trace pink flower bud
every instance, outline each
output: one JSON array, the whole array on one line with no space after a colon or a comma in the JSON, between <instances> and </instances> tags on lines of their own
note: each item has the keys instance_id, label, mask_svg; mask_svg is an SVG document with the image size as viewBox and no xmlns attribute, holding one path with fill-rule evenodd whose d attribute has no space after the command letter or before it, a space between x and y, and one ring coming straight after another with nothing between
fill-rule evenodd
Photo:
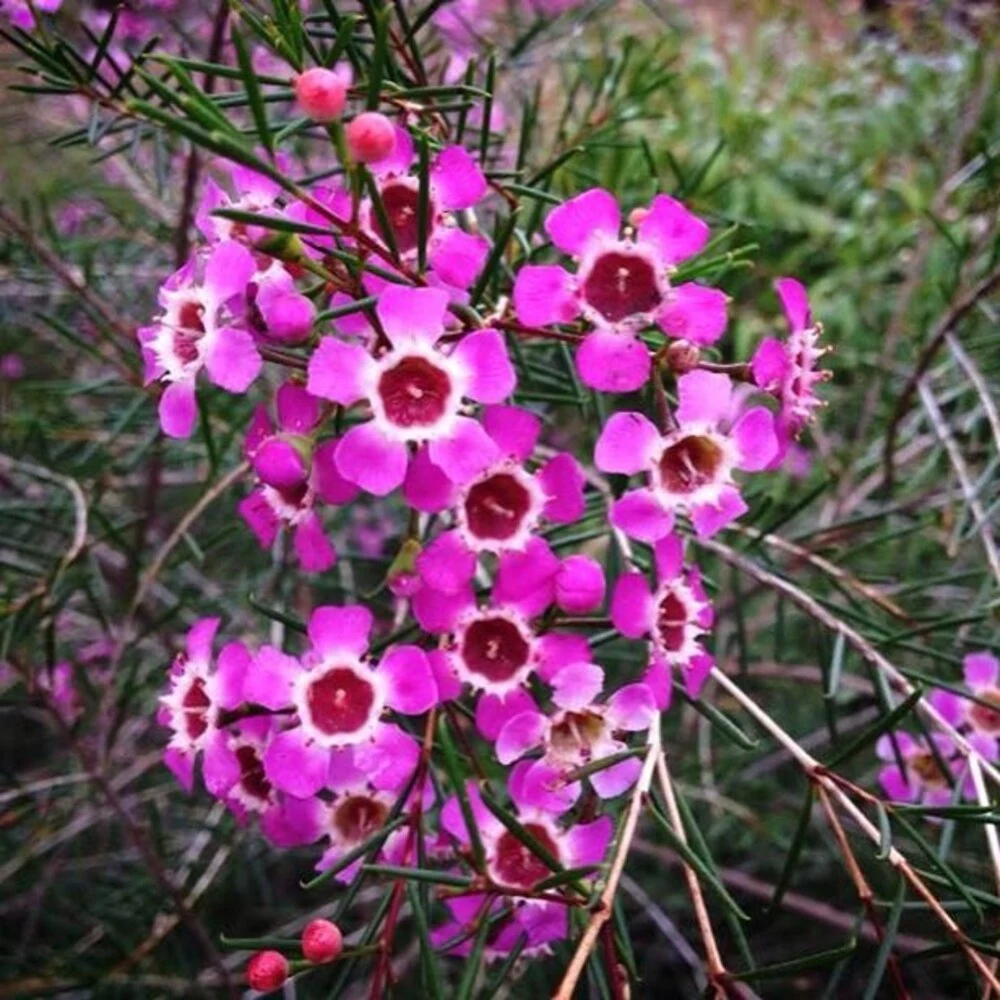
<instances>
[{"instance_id":1,"label":"pink flower bud","mask_svg":"<svg viewBox=\"0 0 1000 1000\"><path fill-rule=\"evenodd\" d=\"M301 110L316 122L332 122L340 117L346 105L349 81L343 73L319 67L307 70L296 78L295 85L296 99Z\"/></svg>"},{"instance_id":2,"label":"pink flower bud","mask_svg":"<svg viewBox=\"0 0 1000 1000\"><path fill-rule=\"evenodd\" d=\"M301 938L302 951L306 960L314 964L323 964L331 962L338 958L343 949L343 943L341 931L336 924L324 919L315 919L304 928Z\"/></svg>"},{"instance_id":3,"label":"pink flower bud","mask_svg":"<svg viewBox=\"0 0 1000 1000\"><path fill-rule=\"evenodd\" d=\"M346 137L349 151L354 160L361 163L370 164L386 158L394 152L396 144L396 136L394 124L383 114L376 112L363 112L346 125Z\"/></svg>"},{"instance_id":4,"label":"pink flower bud","mask_svg":"<svg viewBox=\"0 0 1000 1000\"><path fill-rule=\"evenodd\" d=\"M683 375L697 368L700 358L700 352L698 346L686 340L678 340L671 344L667 349L664 355L664 359L667 369L678 375Z\"/></svg>"},{"instance_id":5,"label":"pink flower bud","mask_svg":"<svg viewBox=\"0 0 1000 1000\"><path fill-rule=\"evenodd\" d=\"M311 300L294 289L281 289L272 284L264 284L259 291L255 302L266 325L268 335L274 339L288 343L299 343L308 338L316 315L316 310Z\"/></svg>"},{"instance_id":6,"label":"pink flower bud","mask_svg":"<svg viewBox=\"0 0 1000 1000\"><path fill-rule=\"evenodd\" d=\"M246 975L248 984L251 988L263 992L268 992L280 988L288 978L290 968L288 960L279 952L272 950L266 950L254 954L248 962Z\"/></svg>"},{"instance_id":7,"label":"pink flower bud","mask_svg":"<svg viewBox=\"0 0 1000 1000\"><path fill-rule=\"evenodd\" d=\"M272 436L263 442L253 456L253 465L262 482L279 490L286 490L294 488L304 483L309 473L309 454L308 441L304 446L298 441L292 441L282 437Z\"/></svg>"},{"instance_id":8,"label":"pink flower bud","mask_svg":"<svg viewBox=\"0 0 1000 1000\"><path fill-rule=\"evenodd\" d=\"M590 557L582 555L573 555L563 561L556 575L556 600L560 608L571 614L581 614L593 611L600 606L604 598L605 588L605 578L600 565Z\"/></svg>"}]
</instances>

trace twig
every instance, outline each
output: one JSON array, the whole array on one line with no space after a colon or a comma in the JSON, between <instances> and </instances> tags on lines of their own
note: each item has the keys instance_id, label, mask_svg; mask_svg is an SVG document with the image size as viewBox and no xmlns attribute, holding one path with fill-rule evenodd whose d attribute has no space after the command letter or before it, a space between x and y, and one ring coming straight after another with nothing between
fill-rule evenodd
<instances>
[{"instance_id":1,"label":"twig","mask_svg":"<svg viewBox=\"0 0 1000 1000\"><path fill-rule=\"evenodd\" d=\"M894 456L898 426L923 378L947 337L982 298L989 294L1000 282L1000 265L994 269L973 288L953 304L938 323L933 333L924 347L916 364L897 400L887 427L883 452L883 478L887 489L892 487L894 472Z\"/></svg>"},{"instance_id":2,"label":"twig","mask_svg":"<svg viewBox=\"0 0 1000 1000\"><path fill-rule=\"evenodd\" d=\"M726 994L724 984L728 976L714 933L702 890L696 874L686 862L683 869L706 953L706 963L712 991L718 997L724 998ZM679 811L674 790L666 763L665 754L661 752L657 755L656 766L660 787L663 794L668 817L680 842L686 844L687 840L682 818Z\"/></svg>"},{"instance_id":3,"label":"twig","mask_svg":"<svg viewBox=\"0 0 1000 1000\"><path fill-rule=\"evenodd\" d=\"M650 726L647 750L641 772L634 788L620 833L611 866L605 886L589 920L570 963L552 1000L571 1000L574 990L603 925L610 919L614 898L636 831L645 796L649 790L657 759L661 753L660 720L658 716Z\"/></svg>"},{"instance_id":4,"label":"twig","mask_svg":"<svg viewBox=\"0 0 1000 1000\"><path fill-rule=\"evenodd\" d=\"M945 449L959 481L963 496L971 512L983 545L987 559L998 585L1000 585L1000 557L984 509L980 503L963 457L933 394L927 385L926 380L919 380L918 387L920 398L935 431Z\"/></svg>"},{"instance_id":5,"label":"twig","mask_svg":"<svg viewBox=\"0 0 1000 1000\"><path fill-rule=\"evenodd\" d=\"M185 515L161 547L141 580L130 608L130 619L142 604L149 588L158 576L171 552L190 527L211 503L244 475L250 468L249 461L243 461L207 490Z\"/></svg>"},{"instance_id":6,"label":"twig","mask_svg":"<svg viewBox=\"0 0 1000 1000\"><path fill-rule=\"evenodd\" d=\"M698 544L719 556L724 561L780 592L831 631L838 633L870 663L885 675L894 689L905 697L916 691L909 680L866 639L852 627L832 613L795 585L763 568L733 549L713 539L701 539ZM1000 770L984 759L961 733L953 726L925 699L921 697L915 705L937 728L952 740L958 753L966 758L978 757L983 771L1000 786ZM720 676L729 684L728 678L719 671L713 671L712 677ZM800 750L793 739L791 745Z\"/></svg>"}]
</instances>

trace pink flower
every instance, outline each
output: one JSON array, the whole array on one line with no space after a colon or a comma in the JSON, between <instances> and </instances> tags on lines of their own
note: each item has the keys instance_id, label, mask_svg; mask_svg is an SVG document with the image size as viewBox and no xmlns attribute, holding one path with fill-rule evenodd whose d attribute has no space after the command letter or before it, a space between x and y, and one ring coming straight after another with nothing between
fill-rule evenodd
<instances>
[{"instance_id":1,"label":"pink flower","mask_svg":"<svg viewBox=\"0 0 1000 1000\"><path fill-rule=\"evenodd\" d=\"M523 960L551 954L551 944L564 939L568 933L568 908L557 903L537 902L530 906L520 905L496 896L484 913L488 897L480 893L470 893L465 895L447 897L444 902L451 919L431 931L431 941L437 949L458 938L462 939L448 950L448 954L465 957L471 953L474 936L468 929L476 926L479 919L487 919L494 923L483 952L485 962L494 962L508 955L516 946L521 945L519 955Z\"/></svg>"},{"instance_id":2,"label":"pink flower","mask_svg":"<svg viewBox=\"0 0 1000 1000\"><path fill-rule=\"evenodd\" d=\"M881 760L889 763L879 771L878 779L890 800L902 802L916 802L931 806L949 805L955 798L954 784L961 782L962 798L974 797L975 790L965 762L958 754L952 740L943 734L931 735L933 746L923 739L914 737L905 732L896 732L893 737L904 766L900 769L889 735L882 735L876 745L876 753ZM996 759L995 742L993 752L988 759Z\"/></svg>"},{"instance_id":3,"label":"pink flower","mask_svg":"<svg viewBox=\"0 0 1000 1000\"><path fill-rule=\"evenodd\" d=\"M497 446L478 422L460 413L465 398L489 404L501 401L513 391L516 379L500 332L482 329L465 335L448 353L438 343L443 334L448 295L444 290L391 285L382 294L375 310L392 348L375 358L361 347L330 337L323 338L309 362L308 389L313 394L348 407L364 399L370 408L372 419L349 428L334 455L342 476L375 495L387 495L404 481L409 461L408 444L427 442L429 458L456 484L468 481L497 458Z\"/></svg>"},{"instance_id":4,"label":"pink flower","mask_svg":"<svg viewBox=\"0 0 1000 1000\"><path fill-rule=\"evenodd\" d=\"M327 785L335 751L354 747L352 762L365 771L376 788L393 787L401 771L412 768L418 749L413 739L396 727L381 720L386 709L409 715L423 714L438 701L438 692L426 654L416 646L399 645L388 648L376 664L364 659L373 622L371 612L359 605L340 607L326 606L315 609L308 623L310 647L301 660L264 645L248 668L244 691L245 700L282 713L291 709L288 727L273 738L264 756L265 775L277 788L297 797L308 798Z\"/></svg>"},{"instance_id":5,"label":"pink flower","mask_svg":"<svg viewBox=\"0 0 1000 1000\"><path fill-rule=\"evenodd\" d=\"M536 808L524 800L521 776L526 768L519 766L513 770L508 787L518 820L555 861L567 869L599 864L603 859L613 832L611 817L603 816L591 822L566 826L560 825L550 813ZM498 885L528 892L553 873L552 869L536 855L485 806L476 785L470 781L465 789L485 852L487 873ZM441 825L460 845L469 846L469 833L456 796L446 802L441 811ZM543 901L524 898L525 907L544 905Z\"/></svg>"},{"instance_id":6,"label":"pink flower","mask_svg":"<svg viewBox=\"0 0 1000 1000\"><path fill-rule=\"evenodd\" d=\"M637 331L654 323L667 334L699 344L713 344L722 334L726 324L726 298L721 292L691 282L671 287L668 276L675 265L700 251L708 239L709 227L670 196L658 195L648 209L637 213L638 224L621 235L621 216L615 197L607 191L596 187L577 196L550 212L544 227L557 248L577 260L575 275L556 265L525 265L518 273L513 292L514 306L521 321L533 327L570 322L581 316L598 328L584 339L575 357L582 382L601 391L622 392L639 389L648 378L651 364L648 349L637 336Z\"/></svg>"},{"instance_id":7,"label":"pink flower","mask_svg":"<svg viewBox=\"0 0 1000 1000\"><path fill-rule=\"evenodd\" d=\"M699 370L678 378L677 429L662 435L644 415L633 412L616 412L605 425L595 448L595 463L602 471L630 475L645 471L649 483L645 488L630 491L613 504L611 522L639 541L653 542L671 532L677 511L688 514L699 537L709 537L748 510L733 479L734 470L757 471L768 466L777 448L773 417L763 406L745 411L729 431L721 429L730 408L732 385L726 376Z\"/></svg>"},{"instance_id":8,"label":"pink flower","mask_svg":"<svg viewBox=\"0 0 1000 1000\"><path fill-rule=\"evenodd\" d=\"M27 0L0 0L0 14L8 18L14 26L29 31L36 27L35 15ZM35 0L34 7L40 13L53 13L61 8L62 0Z\"/></svg>"},{"instance_id":9,"label":"pink flower","mask_svg":"<svg viewBox=\"0 0 1000 1000\"><path fill-rule=\"evenodd\" d=\"M49 701L52 707L67 724L71 724L80 714L82 710L79 693L74 683L73 666L68 662L61 662L54 665L51 670L43 669L38 671L37 678L38 686L47 692Z\"/></svg>"},{"instance_id":10,"label":"pink flower","mask_svg":"<svg viewBox=\"0 0 1000 1000\"><path fill-rule=\"evenodd\" d=\"M355 763L353 750L349 749L334 753L327 787L332 793L330 801L324 804L321 811L321 828L328 845L317 865L317 870L324 871L338 862L341 857L362 844L383 826L402 789L413 772L399 769L390 788L377 789L370 783L366 774ZM389 835L378 854L381 860L394 864L404 863L408 830L400 829ZM351 882L365 859L360 858L336 874L337 881Z\"/></svg>"},{"instance_id":11,"label":"pink flower","mask_svg":"<svg viewBox=\"0 0 1000 1000\"><path fill-rule=\"evenodd\" d=\"M247 434L245 448L260 481L254 491L239 504L239 512L264 548L271 548L281 524L294 532L294 548L300 564L306 572L322 572L334 565L336 553L326 535L316 509L318 502L334 505L348 504L357 494L357 487L343 479L336 466L333 456L340 441L332 439L316 446L312 436L320 416L318 401L301 386L287 381L276 393L277 432L263 407L257 408Z\"/></svg>"},{"instance_id":12,"label":"pink flower","mask_svg":"<svg viewBox=\"0 0 1000 1000\"><path fill-rule=\"evenodd\" d=\"M812 419L822 402L816 394L818 384L828 379L831 373L817 368L819 361L828 349L816 346L823 327L813 321L805 288L796 279L782 278L774 283L790 325L790 336L785 344L773 337L765 338L758 347L751 362L752 373L757 386L774 395L781 405L776 427L780 446L771 465L780 465L792 442Z\"/></svg>"},{"instance_id":13,"label":"pink flower","mask_svg":"<svg viewBox=\"0 0 1000 1000\"><path fill-rule=\"evenodd\" d=\"M493 447L494 461L456 490L451 488L448 477L432 461L430 449L417 455L409 468L403 491L412 507L434 513L451 506L456 527L437 536L417 558L416 568L427 585L447 593L457 592L474 574L478 556L483 553L525 552L543 518L555 524L570 523L580 518L584 509L584 476L576 460L570 454L559 454L548 460L537 472L529 472L523 465L534 450L541 424L529 411L507 406L491 406L483 412L483 425Z\"/></svg>"},{"instance_id":14,"label":"pink flower","mask_svg":"<svg viewBox=\"0 0 1000 1000\"><path fill-rule=\"evenodd\" d=\"M163 311L152 326L140 328L138 334L145 363L147 383L157 380L167 383L159 404L160 426L169 437L186 438L192 433L196 416L195 378L203 368L213 383L231 392L244 393L260 372L262 362L252 336L226 306L233 300L243 296L257 266L250 251L235 241L225 241L194 257L163 284L158 297Z\"/></svg>"},{"instance_id":15,"label":"pink flower","mask_svg":"<svg viewBox=\"0 0 1000 1000\"><path fill-rule=\"evenodd\" d=\"M644 575L635 571L626 572L617 580L612 600L611 615L613 623L622 634L632 639L649 638L650 654L647 682L654 693L658 707L664 709L669 704L673 669L679 670L684 678L685 688L691 697L697 697L705 680L713 665L713 661L700 642L713 623L714 614L703 588L697 567L685 568L683 564L683 543L677 535L668 535L656 542L654 549L658 582L656 589L651 590Z\"/></svg>"},{"instance_id":16,"label":"pink flower","mask_svg":"<svg viewBox=\"0 0 1000 1000\"><path fill-rule=\"evenodd\" d=\"M984 651L967 655L963 661L965 682L970 691L979 700L974 701L955 692L943 690L934 690L930 697L931 702L950 724L957 726L968 725L975 734L994 743L1000 732L1000 662L993 654Z\"/></svg>"},{"instance_id":17,"label":"pink flower","mask_svg":"<svg viewBox=\"0 0 1000 1000\"><path fill-rule=\"evenodd\" d=\"M489 250L489 243L481 236L466 232L457 225L453 213L472 208L488 191L486 178L472 156L460 146L447 146L439 152L430 165L427 231L427 262L431 271L441 283L452 288L467 289L479 274ZM371 164L396 251L403 262L415 261L418 251L419 229L419 179L409 172L415 160L413 141L407 129L395 127L395 147L390 155ZM361 206L361 223L371 236L388 246L378 215L370 199L366 199Z\"/></svg>"},{"instance_id":18,"label":"pink flower","mask_svg":"<svg viewBox=\"0 0 1000 1000\"><path fill-rule=\"evenodd\" d=\"M165 755L165 763L189 792L193 786L194 763L199 753L204 754L203 773L206 786L212 794L223 794L238 778L239 764L229 746L227 735L221 727L221 713L238 707L243 702L242 687L251 656L242 643L232 642L223 647L214 664L212 658L212 644L219 625L219 618L205 618L197 622L188 632L186 652L179 653L170 670L168 693L160 698L159 720L173 731Z\"/></svg>"},{"instance_id":19,"label":"pink flower","mask_svg":"<svg viewBox=\"0 0 1000 1000\"><path fill-rule=\"evenodd\" d=\"M580 781L568 781L568 776L578 768L626 750L627 746L620 737L621 733L645 731L658 715L653 691L645 684L631 684L621 688L602 704L596 700L603 687L604 675L600 667L586 661L562 667L551 679L556 710L550 715L533 708L512 716L502 725L496 740L496 757L506 766L540 746L543 752L541 759L530 763L523 773L522 797L525 803L546 811L563 812L574 804L580 793ZM590 781L599 797L610 798L621 794L637 780L642 765L638 758L630 758L591 774Z\"/></svg>"},{"instance_id":20,"label":"pink flower","mask_svg":"<svg viewBox=\"0 0 1000 1000\"><path fill-rule=\"evenodd\" d=\"M589 660L587 641L583 636L552 633L540 634L537 619L550 605L552 592L551 576L522 584L520 596L512 594L499 573L489 604L478 606L468 583L458 593L446 594L424 587L413 598L413 614L426 632L446 634L448 638L437 655L445 660L442 670L451 674L457 693L464 684L487 695L486 705L480 699L480 706L490 713L489 721L482 721L493 740L502 725L501 714L533 708L535 703L516 698L534 673L547 683L563 667L570 663Z\"/></svg>"},{"instance_id":21,"label":"pink flower","mask_svg":"<svg viewBox=\"0 0 1000 1000\"><path fill-rule=\"evenodd\" d=\"M278 730L278 723L274 717L249 717L226 729L227 747L237 766L227 770L225 780L216 784L213 793L219 796L242 824L252 817L259 818L261 831L275 846L288 847L316 842L321 835L321 804L314 798L299 799L285 794L276 788L266 775L263 761L272 738Z\"/></svg>"}]
</instances>

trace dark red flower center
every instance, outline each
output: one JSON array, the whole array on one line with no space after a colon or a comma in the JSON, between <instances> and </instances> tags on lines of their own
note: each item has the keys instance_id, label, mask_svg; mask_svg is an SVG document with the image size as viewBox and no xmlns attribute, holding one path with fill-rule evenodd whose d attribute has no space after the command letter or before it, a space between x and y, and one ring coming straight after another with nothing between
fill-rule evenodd
<instances>
[{"instance_id":1,"label":"dark red flower center","mask_svg":"<svg viewBox=\"0 0 1000 1000\"><path fill-rule=\"evenodd\" d=\"M174 333L174 350L177 357L185 364L196 360L199 355L198 344L206 332L203 320L204 314L204 306L196 300L190 300L183 304L178 313L178 328Z\"/></svg>"},{"instance_id":2,"label":"dark red flower center","mask_svg":"<svg viewBox=\"0 0 1000 1000\"><path fill-rule=\"evenodd\" d=\"M401 254L405 254L417 248L419 236L418 214L419 210L419 191L401 183L390 183L381 190L381 199L397 251ZM381 238L385 241L385 230L373 206L372 213L372 225ZM434 217L434 207L429 202L428 207L429 219Z\"/></svg>"},{"instance_id":3,"label":"dark red flower center","mask_svg":"<svg viewBox=\"0 0 1000 1000\"><path fill-rule=\"evenodd\" d=\"M979 731L991 734L1000 734L1000 690L992 688L978 693L977 697L989 703L991 707L978 703L971 703L969 710L969 719L973 726Z\"/></svg>"},{"instance_id":4,"label":"dark red flower center","mask_svg":"<svg viewBox=\"0 0 1000 1000\"><path fill-rule=\"evenodd\" d=\"M473 621L464 632L461 655L468 670L483 677L492 682L502 682L512 680L529 660L530 646L518 627L508 619L500 617L489 617Z\"/></svg>"},{"instance_id":5,"label":"dark red flower center","mask_svg":"<svg viewBox=\"0 0 1000 1000\"><path fill-rule=\"evenodd\" d=\"M205 690L205 681L200 677L194 677L181 703L184 716L186 733L192 740L197 739L205 733L208 728L208 713L211 706L211 701Z\"/></svg>"},{"instance_id":6,"label":"dark red flower center","mask_svg":"<svg viewBox=\"0 0 1000 1000\"><path fill-rule=\"evenodd\" d=\"M687 607L674 592L669 592L660 600L657 610L656 629L663 647L670 652L677 652L682 648L684 640L684 634L688 619Z\"/></svg>"},{"instance_id":7,"label":"dark red flower center","mask_svg":"<svg viewBox=\"0 0 1000 1000\"><path fill-rule=\"evenodd\" d=\"M531 495L515 475L504 472L495 474L475 484L469 489L464 503L466 523L473 536L484 539L507 540L517 533L531 507Z\"/></svg>"},{"instance_id":8,"label":"dark red flower center","mask_svg":"<svg viewBox=\"0 0 1000 1000\"><path fill-rule=\"evenodd\" d=\"M364 795L352 795L341 800L335 805L332 821L336 830L345 841L352 842L362 842L382 826L388 813L388 807L383 803Z\"/></svg>"},{"instance_id":9,"label":"dark red flower center","mask_svg":"<svg viewBox=\"0 0 1000 1000\"><path fill-rule=\"evenodd\" d=\"M378 390L386 416L390 423L403 428L432 426L444 415L451 388L451 380L447 373L423 357L411 356L403 358L380 375Z\"/></svg>"},{"instance_id":10,"label":"dark red flower center","mask_svg":"<svg viewBox=\"0 0 1000 1000\"><path fill-rule=\"evenodd\" d=\"M926 751L914 754L907 761L908 765L925 785L936 787L947 787L947 779L941 767L933 753Z\"/></svg>"},{"instance_id":11,"label":"dark red flower center","mask_svg":"<svg viewBox=\"0 0 1000 1000\"><path fill-rule=\"evenodd\" d=\"M594 263L584 282L583 291L587 303L609 322L617 322L631 316L652 311L661 304L662 298L652 265L643 257L618 251L612 251L601 256Z\"/></svg>"},{"instance_id":12,"label":"dark red flower center","mask_svg":"<svg viewBox=\"0 0 1000 1000\"><path fill-rule=\"evenodd\" d=\"M349 667L335 667L326 671L308 686L307 702L311 723L323 733L330 736L353 733L360 729L368 722L375 699L374 685Z\"/></svg>"},{"instance_id":13,"label":"dark red flower center","mask_svg":"<svg viewBox=\"0 0 1000 1000\"><path fill-rule=\"evenodd\" d=\"M269 802L272 789L272 785L265 774L262 760L256 748L250 745L244 745L236 748L236 756L240 769L240 775L239 782L242 789L250 796L263 802Z\"/></svg>"},{"instance_id":14,"label":"dark red flower center","mask_svg":"<svg viewBox=\"0 0 1000 1000\"><path fill-rule=\"evenodd\" d=\"M722 448L714 441L706 436L690 435L666 448L659 459L658 467L662 486L673 493L689 494L708 483L713 482L723 462L724 456Z\"/></svg>"},{"instance_id":15,"label":"dark red flower center","mask_svg":"<svg viewBox=\"0 0 1000 1000\"><path fill-rule=\"evenodd\" d=\"M281 489L274 488L283 502L290 507L297 508L301 508L310 490L310 484L307 480L295 485Z\"/></svg>"},{"instance_id":16,"label":"dark red flower center","mask_svg":"<svg viewBox=\"0 0 1000 1000\"><path fill-rule=\"evenodd\" d=\"M595 712L580 711L582 712L566 712L557 724L553 725L550 735L550 744L556 752L564 755L579 754L587 755L601 738L604 733L605 725L603 718Z\"/></svg>"},{"instance_id":17,"label":"dark red flower center","mask_svg":"<svg viewBox=\"0 0 1000 1000\"><path fill-rule=\"evenodd\" d=\"M495 870L500 881L507 885L522 888L530 888L553 873L551 869L519 839L511 831L505 831L497 841L495 851ZM557 845L546 828L538 823L525 823L524 828L553 858L558 859L560 855Z\"/></svg>"}]
</instances>

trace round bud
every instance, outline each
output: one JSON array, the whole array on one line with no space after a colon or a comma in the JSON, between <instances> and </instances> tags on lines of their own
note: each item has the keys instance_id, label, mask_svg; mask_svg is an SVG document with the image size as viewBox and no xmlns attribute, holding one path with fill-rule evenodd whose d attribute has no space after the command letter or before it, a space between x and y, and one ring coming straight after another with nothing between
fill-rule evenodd
<instances>
[{"instance_id":1,"label":"round bud","mask_svg":"<svg viewBox=\"0 0 1000 1000\"><path fill-rule=\"evenodd\" d=\"M667 349L664 356L665 365L669 370L678 375L683 375L697 368L700 360L700 352L697 346L686 340L679 340L672 343Z\"/></svg>"},{"instance_id":2,"label":"round bud","mask_svg":"<svg viewBox=\"0 0 1000 1000\"><path fill-rule=\"evenodd\" d=\"M347 124L345 131L348 148L353 159L358 162L368 164L383 160L394 152L396 145L396 134L394 124L384 115L377 112L365 112L360 114Z\"/></svg>"},{"instance_id":3,"label":"round bud","mask_svg":"<svg viewBox=\"0 0 1000 1000\"><path fill-rule=\"evenodd\" d=\"M262 482L278 490L291 490L304 485L309 476L311 461L311 440L298 436L287 435L283 436L272 435L264 441L252 456L252 464Z\"/></svg>"},{"instance_id":4,"label":"round bud","mask_svg":"<svg viewBox=\"0 0 1000 1000\"><path fill-rule=\"evenodd\" d=\"M290 966L288 960L279 952L272 950L266 950L254 954L248 962L246 974L247 982L250 987L261 992L268 992L280 988L288 978Z\"/></svg>"},{"instance_id":5,"label":"round bud","mask_svg":"<svg viewBox=\"0 0 1000 1000\"><path fill-rule=\"evenodd\" d=\"M596 561L586 555L573 555L563 561L555 577L556 602L562 610L569 614L585 614L595 610L603 603L605 592L605 580L602 568Z\"/></svg>"},{"instance_id":6,"label":"round bud","mask_svg":"<svg viewBox=\"0 0 1000 1000\"><path fill-rule=\"evenodd\" d=\"M324 919L316 919L307 924L302 933L301 940L302 951L306 960L314 964L323 964L331 962L338 958L343 949L343 943L341 931L336 924Z\"/></svg>"},{"instance_id":7,"label":"round bud","mask_svg":"<svg viewBox=\"0 0 1000 1000\"><path fill-rule=\"evenodd\" d=\"M335 71L323 68L311 68L298 76L295 80L295 89L297 102L302 111L315 121L322 122L331 122L341 117L347 101L348 82L345 76Z\"/></svg>"}]
</instances>

